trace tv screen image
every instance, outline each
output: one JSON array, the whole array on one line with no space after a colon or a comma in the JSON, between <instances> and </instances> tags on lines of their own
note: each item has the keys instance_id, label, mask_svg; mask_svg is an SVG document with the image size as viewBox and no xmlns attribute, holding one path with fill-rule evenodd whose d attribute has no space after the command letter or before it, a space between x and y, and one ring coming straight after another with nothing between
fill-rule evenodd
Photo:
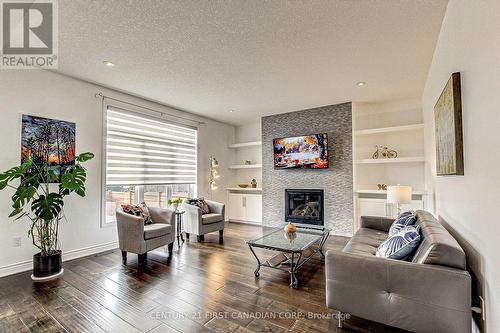
<instances>
[{"instance_id":1,"label":"tv screen image","mask_svg":"<svg viewBox=\"0 0 500 333\"><path fill-rule=\"evenodd\" d=\"M283 138L277 138L273 140L274 154L274 161L275 169L301 168L324 169L329 167L328 160L327 135L326 132L325 133L320 134Z\"/></svg>"}]
</instances>

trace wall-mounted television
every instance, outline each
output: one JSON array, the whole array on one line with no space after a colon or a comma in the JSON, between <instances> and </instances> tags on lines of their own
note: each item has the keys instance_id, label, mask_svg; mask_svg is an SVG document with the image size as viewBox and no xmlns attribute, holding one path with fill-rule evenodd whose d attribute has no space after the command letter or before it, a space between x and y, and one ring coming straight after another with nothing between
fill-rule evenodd
<instances>
[{"instance_id":1,"label":"wall-mounted television","mask_svg":"<svg viewBox=\"0 0 500 333\"><path fill-rule=\"evenodd\" d=\"M273 140L274 154L274 163L275 169L303 168L320 169L324 169L329 167L328 156L327 133L321 133L323 134L318 134L299 136L295 137L277 138Z\"/></svg>"}]
</instances>

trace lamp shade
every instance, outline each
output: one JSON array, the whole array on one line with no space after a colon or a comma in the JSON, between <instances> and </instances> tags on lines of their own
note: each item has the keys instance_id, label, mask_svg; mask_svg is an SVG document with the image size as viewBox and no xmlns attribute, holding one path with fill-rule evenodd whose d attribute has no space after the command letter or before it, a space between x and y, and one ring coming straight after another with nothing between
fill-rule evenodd
<instances>
[{"instance_id":1,"label":"lamp shade","mask_svg":"<svg viewBox=\"0 0 500 333\"><path fill-rule=\"evenodd\" d=\"M404 186L399 185L395 186L388 186L387 189L387 201L388 203L399 204L404 204L411 203L412 195L412 188L409 186Z\"/></svg>"}]
</instances>

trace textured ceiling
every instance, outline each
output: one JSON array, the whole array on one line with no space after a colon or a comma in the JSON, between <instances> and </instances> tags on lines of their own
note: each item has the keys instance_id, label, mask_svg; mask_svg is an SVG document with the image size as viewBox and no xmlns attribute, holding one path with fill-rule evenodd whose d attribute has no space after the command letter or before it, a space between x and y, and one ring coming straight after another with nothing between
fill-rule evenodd
<instances>
[{"instance_id":1,"label":"textured ceiling","mask_svg":"<svg viewBox=\"0 0 500 333\"><path fill-rule=\"evenodd\" d=\"M420 96L423 88L446 7L446 1L409 1L397 0L375 1L320 0L302 1L271 1L249 0L219 1L59 0L59 72L121 90L211 118L235 124L243 124L260 116L349 101L378 101ZM105 59L117 65L109 69L102 64ZM366 87L357 87L357 81L367 81Z\"/></svg>"}]
</instances>

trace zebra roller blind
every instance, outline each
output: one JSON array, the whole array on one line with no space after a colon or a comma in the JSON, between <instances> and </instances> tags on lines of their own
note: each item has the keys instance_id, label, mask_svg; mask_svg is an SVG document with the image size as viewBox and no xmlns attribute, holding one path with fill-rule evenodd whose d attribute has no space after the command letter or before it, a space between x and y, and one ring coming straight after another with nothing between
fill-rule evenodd
<instances>
[{"instance_id":1,"label":"zebra roller blind","mask_svg":"<svg viewBox=\"0 0 500 333\"><path fill-rule=\"evenodd\" d=\"M196 184L196 166L197 130L170 123L165 120L130 111L108 106L107 110L106 133L106 185L136 185L159 184Z\"/></svg>"}]
</instances>

